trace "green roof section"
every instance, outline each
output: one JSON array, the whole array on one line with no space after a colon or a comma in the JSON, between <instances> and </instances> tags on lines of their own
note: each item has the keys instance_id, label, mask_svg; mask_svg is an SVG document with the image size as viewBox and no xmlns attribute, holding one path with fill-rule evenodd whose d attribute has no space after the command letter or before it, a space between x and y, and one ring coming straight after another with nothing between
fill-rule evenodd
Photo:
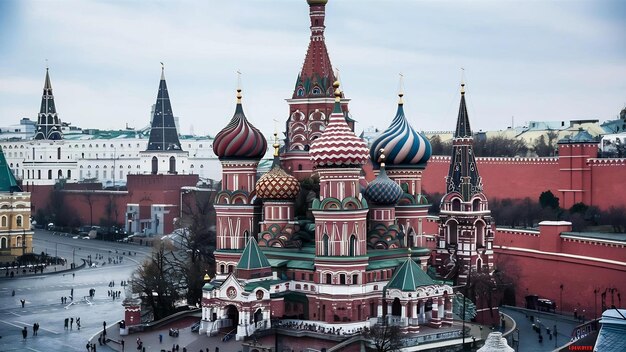
<instances>
[{"instance_id":1,"label":"green roof section","mask_svg":"<svg viewBox=\"0 0 626 352\"><path fill-rule=\"evenodd\" d=\"M22 192L22 190L8 165L3 151L0 146L0 192Z\"/></svg>"},{"instance_id":2,"label":"green roof section","mask_svg":"<svg viewBox=\"0 0 626 352\"><path fill-rule=\"evenodd\" d=\"M260 249L255 238L254 237L250 237L242 254L239 262L236 269L243 269L248 270L264 268L271 267L270 263L264 253Z\"/></svg>"},{"instance_id":3,"label":"green roof section","mask_svg":"<svg viewBox=\"0 0 626 352\"><path fill-rule=\"evenodd\" d=\"M424 286L433 285L434 281L409 257L405 261L399 269L398 268L386 287L388 289L398 289L402 291L409 292L415 291L417 287Z\"/></svg>"}]
</instances>

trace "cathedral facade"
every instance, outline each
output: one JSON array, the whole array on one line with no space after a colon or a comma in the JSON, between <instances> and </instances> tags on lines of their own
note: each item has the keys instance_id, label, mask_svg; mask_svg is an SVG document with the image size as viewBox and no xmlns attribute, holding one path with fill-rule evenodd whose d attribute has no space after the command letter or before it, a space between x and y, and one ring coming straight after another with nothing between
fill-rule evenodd
<instances>
[{"instance_id":1,"label":"cathedral facade","mask_svg":"<svg viewBox=\"0 0 626 352\"><path fill-rule=\"evenodd\" d=\"M347 113L347 101L331 68L323 37L326 1L309 0L311 23L311 39L302 72L298 76L293 97L288 100L289 114L286 124L286 141L281 153L275 133L274 160L271 171L257 179L257 167L266 147L266 139L244 114L241 90L237 91L237 102L234 115L225 128L216 135L213 147L222 164L223 189L216 197L217 230L216 277L207 277L203 292L201 334L234 333L238 340L280 324L306 324L308 329L323 332L353 332L383 322L399 326L406 331L416 332L423 326L437 327L452 323L453 290L450 285L433 280L426 272L431 256L431 249L424 247L421 229L427 214L428 203L421 191L421 175L431 154L430 144L423 134L416 132L406 119L401 92L396 114L387 130L369 146L354 133L354 122ZM364 178L362 166L369 163L373 164L377 178L368 183ZM319 189L301 191L300 180L319 180ZM306 214L297 211L297 203L306 202Z\"/></svg>"}]
</instances>

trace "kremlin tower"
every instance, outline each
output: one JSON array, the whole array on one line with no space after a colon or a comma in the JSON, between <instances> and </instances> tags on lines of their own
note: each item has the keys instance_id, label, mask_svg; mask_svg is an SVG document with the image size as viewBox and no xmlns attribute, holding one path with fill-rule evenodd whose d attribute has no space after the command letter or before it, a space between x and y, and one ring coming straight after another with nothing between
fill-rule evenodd
<instances>
[{"instance_id":1,"label":"kremlin tower","mask_svg":"<svg viewBox=\"0 0 626 352\"><path fill-rule=\"evenodd\" d=\"M159 174L172 174L185 173L185 161L188 160L188 152L183 151L179 140L177 128L175 123L168 91L164 73L164 68L162 65L162 70L157 97L152 118L149 139L146 150L139 153L142 160L144 174L148 172L154 175Z\"/></svg>"},{"instance_id":2,"label":"kremlin tower","mask_svg":"<svg viewBox=\"0 0 626 352\"><path fill-rule=\"evenodd\" d=\"M486 197L483 192L482 180L479 174L473 151L473 138L465 101L465 85L461 83L461 98L457 123L453 141L453 148L449 171L446 181L446 187L447 193L442 197L440 211L439 239L437 247L437 263L443 276L459 285L468 284L470 271L484 271L491 272L493 265L493 242L494 226Z\"/></svg>"},{"instance_id":3,"label":"kremlin tower","mask_svg":"<svg viewBox=\"0 0 626 352\"><path fill-rule=\"evenodd\" d=\"M48 68L47 67L40 110L37 123L36 132L34 138L36 140L63 140L63 135L61 129L61 122L57 114L52 89Z\"/></svg>"}]
</instances>

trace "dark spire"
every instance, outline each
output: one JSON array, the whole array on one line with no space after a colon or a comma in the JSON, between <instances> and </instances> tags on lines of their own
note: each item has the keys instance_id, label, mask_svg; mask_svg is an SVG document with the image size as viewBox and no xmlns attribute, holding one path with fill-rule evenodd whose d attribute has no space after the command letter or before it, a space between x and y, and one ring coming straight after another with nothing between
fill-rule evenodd
<instances>
[{"instance_id":1,"label":"dark spire","mask_svg":"<svg viewBox=\"0 0 626 352\"><path fill-rule=\"evenodd\" d=\"M168 93L164 72L164 68L162 65L162 71L158 94L151 123L151 127L149 141L146 151L182 151L181 147Z\"/></svg>"},{"instance_id":2,"label":"dark spire","mask_svg":"<svg viewBox=\"0 0 626 352\"><path fill-rule=\"evenodd\" d=\"M464 84L461 84L461 98L457 125L453 141L453 145L452 156L448 175L446 179L446 193L459 192L462 196L464 201L469 201L472 196L483 191L482 181L478 171L473 150L473 139L471 131L466 107L465 98Z\"/></svg>"},{"instance_id":3,"label":"dark spire","mask_svg":"<svg viewBox=\"0 0 626 352\"><path fill-rule=\"evenodd\" d=\"M325 8L327 1L321 1L311 0L306 2L308 2L310 9L311 32L310 41L302 69L298 77L294 91L293 98L333 97L332 83L336 80L325 43L324 32Z\"/></svg>"},{"instance_id":4,"label":"dark spire","mask_svg":"<svg viewBox=\"0 0 626 352\"><path fill-rule=\"evenodd\" d=\"M49 68L46 68L46 73L42 97L40 109L38 116L36 132L34 139L39 140L59 140L64 139L61 130L61 124L56 111L49 72Z\"/></svg>"},{"instance_id":5,"label":"dark spire","mask_svg":"<svg viewBox=\"0 0 626 352\"><path fill-rule=\"evenodd\" d=\"M456 138L471 137L472 133L470 126L469 119L466 106L465 97L465 85L463 82L461 85L461 100L460 104L458 117L457 124L454 137Z\"/></svg>"}]
</instances>

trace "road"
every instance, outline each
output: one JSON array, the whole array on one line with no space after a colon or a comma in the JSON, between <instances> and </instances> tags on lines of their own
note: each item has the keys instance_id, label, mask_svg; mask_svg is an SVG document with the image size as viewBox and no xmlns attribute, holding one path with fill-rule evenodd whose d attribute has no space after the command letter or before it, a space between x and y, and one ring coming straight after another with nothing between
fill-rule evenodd
<instances>
[{"instance_id":1,"label":"road","mask_svg":"<svg viewBox=\"0 0 626 352\"><path fill-rule=\"evenodd\" d=\"M55 235L47 231L37 230L34 237L34 252L39 254L43 251L53 256L57 253L61 257L65 257L71 264L73 257L79 266L84 258L99 262L98 267L87 267L68 273L47 272L33 276L0 279L0 347L0 351L85 351L85 345L90 338L101 330L103 321L111 324L123 318L124 310L121 303L125 295L125 289L120 284L122 280L129 280L132 273L150 253L151 248L122 243L77 239ZM71 330L64 330L64 318L81 318L81 330L74 324ZM114 300L108 296L109 290L121 291L121 298ZM38 336L33 336L33 323L39 323L40 328ZM28 337L24 341L21 331L24 326L28 327ZM121 262L109 264L108 257L114 260L122 256ZM89 291L95 288L95 296L89 300ZM63 296L68 297L66 305L60 302ZM73 288L74 302L69 300ZM111 281L115 283L115 287L108 287ZM25 302L23 309L21 303L23 298Z\"/></svg>"}]
</instances>

